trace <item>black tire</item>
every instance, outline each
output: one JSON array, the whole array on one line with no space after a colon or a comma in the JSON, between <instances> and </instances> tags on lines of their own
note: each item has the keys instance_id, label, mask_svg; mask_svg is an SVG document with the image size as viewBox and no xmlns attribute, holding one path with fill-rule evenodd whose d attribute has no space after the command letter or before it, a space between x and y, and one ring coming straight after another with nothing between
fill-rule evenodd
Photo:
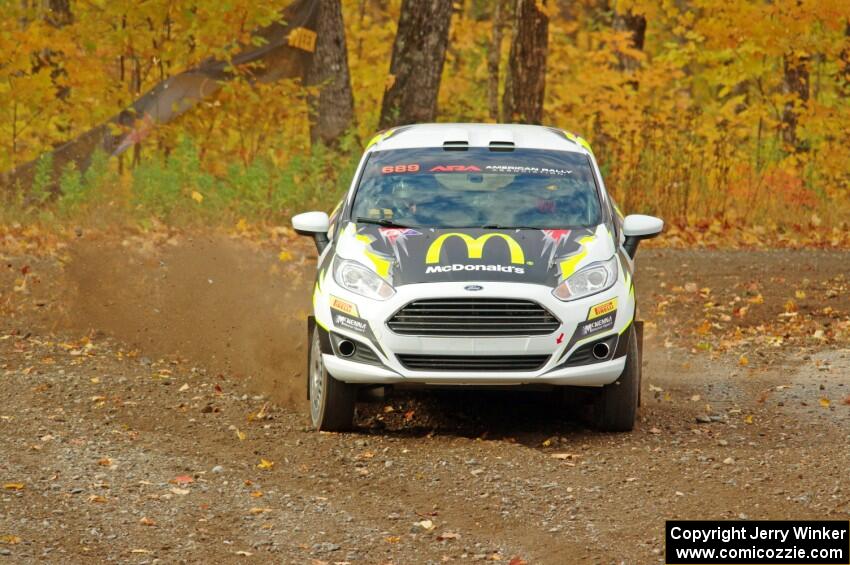
<instances>
[{"instance_id":1,"label":"black tire","mask_svg":"<svg viewBox=\"0 0 850 565\"><path fill-rule=\"evenodd\" d=\"M334 379L328 372L322 360L321 349L319 337L319 329L315 327L311 340L311 345L308 356L308 394L310 405L310 415L313 428L318 431L346 431L352 429L353 425L357 392L357 386Z\"/></svg>"},{"instance_id":2,"label":"black tire","mask_svg":"<svg viewBox=\"0 0 850 565\"><path fill-rule=\"evenodd\" d=\"M620 377L613 383L604 387L599 391L594 403L594 423L596 430L608 432L625 432L633 430L637 416L640 393L641 367L636 332L632 330L628 332L628 344L625 367Z\"/></svg>"}]
</instances>

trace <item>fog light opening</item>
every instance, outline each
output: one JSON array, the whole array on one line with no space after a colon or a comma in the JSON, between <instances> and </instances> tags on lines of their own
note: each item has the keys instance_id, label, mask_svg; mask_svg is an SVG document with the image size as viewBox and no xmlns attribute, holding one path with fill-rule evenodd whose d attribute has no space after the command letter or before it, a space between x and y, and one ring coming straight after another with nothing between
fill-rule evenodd
<instances>
[{"instance_id":1,"label":"fog light opening","mask_svg":"<svg viewBox=\"0 0 850 565\"><path fill-rule=\"evenodd\" d=\"M592 353L595 359L600 360L607 359L610 353L610 347L606 342L601 342L593 345Z\"/></svg>"},{"instance_id":2,"label":"fog light opening","mask_svg":"<svg viewBox=\"0 0 850 565\"><path fill-rule=\"evenodd\" d=\"M346 340L341 340L337 346L340 357L351 357L355 353L356 347L353 341Z\"/></svg>"}]
</instances>

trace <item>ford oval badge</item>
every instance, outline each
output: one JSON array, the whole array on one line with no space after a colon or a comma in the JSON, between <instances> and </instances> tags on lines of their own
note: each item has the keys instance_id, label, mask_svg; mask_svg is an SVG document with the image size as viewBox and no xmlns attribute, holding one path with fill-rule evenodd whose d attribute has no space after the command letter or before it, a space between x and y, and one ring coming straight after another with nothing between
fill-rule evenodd
<instances>
[{"instance_id":1,"label":"ford oval badge","mask_svg":"<svg viewBox=\"0 0 850 565\"><path fill-rule=\"evenodd\" d=\"M478 291L483 290L483 287L479 285L468 285L464 287L465 290L470 291Z\"/></svg>"}]
</instances>

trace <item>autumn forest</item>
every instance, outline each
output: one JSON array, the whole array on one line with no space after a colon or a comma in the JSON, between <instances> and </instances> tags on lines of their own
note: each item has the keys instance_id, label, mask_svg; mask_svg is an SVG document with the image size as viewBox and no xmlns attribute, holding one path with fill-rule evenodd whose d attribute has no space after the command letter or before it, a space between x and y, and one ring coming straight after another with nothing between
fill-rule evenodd
<instances>
[{"instance_id":1,"label":"autumn forest","mask_svg":"<svg viewBox=\"0 0 850 565\"><path fill-rule=\"evenodd\" d=\"M0 178L6 219L59 222L71 219L185 222L239 219L280 222L302 208L330 206L346 187L360 151L376 131L399 124L429 121L543 122L588 138L614 194L627 210L661 215L680 225L720 224L839 226L850 208L850 8L845 0L302 0L290 2L148 0L144 2L85 0L29 0L0 4Z\"/></svg>"}]
</instances>

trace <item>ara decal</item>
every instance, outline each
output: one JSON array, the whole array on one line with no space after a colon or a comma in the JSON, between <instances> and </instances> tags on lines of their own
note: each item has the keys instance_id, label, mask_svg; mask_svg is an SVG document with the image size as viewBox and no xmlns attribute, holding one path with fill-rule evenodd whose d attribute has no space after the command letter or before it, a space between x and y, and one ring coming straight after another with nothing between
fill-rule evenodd
<instances>
[{"instance_id":1,"label":"ara decal","mask_svg":"<svg viewBox=\"0 0 850 565\"><path fill-rule=\"evenodd\" d=\"M479 172L482 170L480 168L474 165L439 165L431 168L429 172Z\"/></svg>"}]
</instances>

